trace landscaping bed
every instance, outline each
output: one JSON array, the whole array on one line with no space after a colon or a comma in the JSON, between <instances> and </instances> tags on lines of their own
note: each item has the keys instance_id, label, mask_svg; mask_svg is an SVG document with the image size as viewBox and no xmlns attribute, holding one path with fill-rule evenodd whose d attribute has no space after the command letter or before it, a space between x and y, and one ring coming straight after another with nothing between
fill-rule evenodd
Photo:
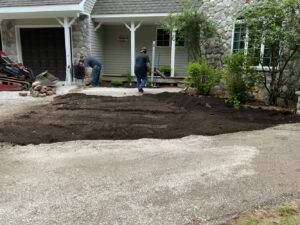
<instances>
[{"instance_id":1,"label":"landscaping bed","mask_svg":"<svg viewBox=\"0 0 300 225\"><path fill-rule=\"evenodd\" d=\"M56 97L53 102L42 106L34 106L28 111L0 123L0 142L8 142L22 145L59 142L77 140L130 140L144 138L154 138L167 139L178 138L190 135L208 135L208 136L241 131L247 131L267 128L279 124L300 122L300 119L295 117L292 113L288 112L272 111L259 109L245 108L235 109L230 105L226 104L223 99L211 97L202 97L190 96L180 93L162 93L157 95L149 95L126 97L121 98L97 96L92 96L81 94L71 94Z\"/></svg>"}]
</instances>

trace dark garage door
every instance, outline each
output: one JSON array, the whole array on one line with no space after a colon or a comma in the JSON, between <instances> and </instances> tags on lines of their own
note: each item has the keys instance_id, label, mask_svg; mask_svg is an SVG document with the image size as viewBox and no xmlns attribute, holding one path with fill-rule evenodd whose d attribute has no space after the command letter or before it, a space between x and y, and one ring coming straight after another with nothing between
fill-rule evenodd
<instances>
[{"instance_id":1,"label":"dark garage door","mask_svg":"<svg viewBox=\"0 0 300 225\"><path fill-rule=\"evenodd\" d=\"M65 80L66 63L64 35L64 31L63 28L25 28L20 30L23 62L25 66L33 70L34 74L37 75L42 72L47 70L61 80Z\"/></svg>"},{"instance_id":2,"label":"dark garage door","mask_svg":"<svg viewBox=\"0 0 300 225\"><path fill-rule=\"evenodd\" d=\"M2 43L1 32L0 35L0 51L2 51Z\"/></svg>"}]
</instances>

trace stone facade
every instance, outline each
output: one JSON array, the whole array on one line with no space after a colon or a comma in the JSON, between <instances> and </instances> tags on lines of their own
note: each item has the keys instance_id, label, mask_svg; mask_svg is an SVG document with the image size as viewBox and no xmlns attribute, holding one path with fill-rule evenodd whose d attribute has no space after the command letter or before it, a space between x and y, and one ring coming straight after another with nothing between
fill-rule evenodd
<instances>
[{"instance_id":1,"label":"stone facade","mask_svg":"<svg viewBox=\"0 0 300 225\"><path fill-rule=\"evenodd\" d=\"M72 27L72 36L73 56L73 61L78 60L81 55L90 55L91 51L90 47L91 45L90 41L89 26L89 21L90 19L86 16L80 16L76 21L76 22Z\"/></svg>"},{"instance_id":2,"label":"stone facade","mask_svg":"<svg viewBox=\"0 0 300 225\"><path fill-rule=\"evenodd\" d=\"M216 22L218 26L218 33L221 37L220 41L214 41L209 44L205 47L204 51L209 63L218 66L222 66L222 57L227 53L231 52L233 26L235 19L238 18L239 11L246 4L247 0L203 0L203 10L209 18ZM297 63L294 66L291 64L290 68L294 68L291 70L286 70L286 75L285 82L282 88L282 93L278 101L278 105L285 106L289 105L289 100L293 98L295 91L300 89L300 79L299 75L300 67ZM256 88L258 92L254 93L257 98L261 100L268 101L268 93L262 84ZM223 81L218 85L212 88L213 93L220 94L225 92L225 86Z\"/></svg>"},{"instance_id":3,"label":"stone facade","mask_svg":"<svg viewBox=\"0 0 300 225\"><path fill-rule=\"evenodd\" d=\"M205 54L210 64L221 65L222 61L221 59L223 55L231 50L232 36L233 24L239 10L244 4L241 3L244 1L234 0L203 0L203 10L210 19L217 23L218 33L220 36L221 40L216 42L216 41L212 42L207 46L205 46Z\"/></svg>"},{"instance_id":4,"label":"stone facade","mask_svg":"<svg viewBox=\"0 0 300 225\"><path fill-rule=\"evenodd\" d=\"M233 24L239 10L244 4L240 3L243 1L235 0L203 0L203 10L208 17L213 21L217 23L217 31L220 37L220 41L213 41L206 45L203 50L206 58L207 58L209 64L217 66L222 66L222 58L225 54L230 52L231 50L232 36ZM211 91L213 95L224 96L225 92L225 82L222 80L219 84L213 87Z\"/></svg>"},{"instance_id":5,"label":"stone facade","mask_svg":"<svg viewBox=\"0 0 300 225\"><path fill-rule=\"evenodd\" d=\"M14 61L18 61L17 53L16 38L15 21L13 20L5 20L1 22L2 38L2 43L3 53L4 51L7 55L9 57Z\"/></svg>"}]
</instances>

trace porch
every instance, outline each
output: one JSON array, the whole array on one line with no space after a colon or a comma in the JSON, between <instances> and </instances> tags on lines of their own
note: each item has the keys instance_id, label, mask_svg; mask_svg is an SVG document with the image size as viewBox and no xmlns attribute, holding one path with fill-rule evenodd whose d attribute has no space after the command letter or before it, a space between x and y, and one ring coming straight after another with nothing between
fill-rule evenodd
<instances>
[{"instance_id":1,"label":"porch","mask_svg":"<svg viewBox=\"0 0 300 225\"><path fill-rule=\"evenodd\" d=\"M95 28L94 33L91 37L92 46L91 50L93 55L100 59L103 65L102 76L103 74L103 80L108 81L115 79L126 80L128 72L134 77L134 67L136 55L140 53L141 47L145 47L149 50L147 53L151 61L152 69L159 67L164 67L170 69L169 77L165 80L159 78L157 82L164 83L176 83L181 82L186 75L186 65L188 65L188 56L186 48L183 43L179 46L176 37L176 31L172 32L172 34L167 33L161 28L160 23L164 16L156 16L151 14L149 15L143 15L139 18L137 14L130 18L123 15L112 15L111 17L99 16L92 16Z\"/></svg>"},{"instance_id":2,"label":"porch","mask_svg":"<svg viewBox=\"0 0 300 225\"><path fill-rule=\"evenodd\" d=\"M183 85L183 83L185 76L180 76L176 75L175 77L168 77L165 79L159 76L156 78L154 77L156 83L158 84L171 85L178 86L178 87ZM111 82L113 80L120 80L126 83L127 81L128 83L128 78L126 74L102 74L101 79L101 81L107 82ZM136 78L134 76L132 79L132 82L136 82ZM151 76L149 74L148 78L149 82L151 80Z\"/></svg>"}]
</instances>

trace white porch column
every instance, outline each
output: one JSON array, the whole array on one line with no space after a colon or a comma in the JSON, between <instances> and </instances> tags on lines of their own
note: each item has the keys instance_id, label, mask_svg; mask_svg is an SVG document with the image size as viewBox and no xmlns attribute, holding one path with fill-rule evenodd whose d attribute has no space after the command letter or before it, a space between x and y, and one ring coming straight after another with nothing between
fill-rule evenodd
<instances>
[{"instance_id":1,"label":"white porch column","mask_svg":"<svg viewBox=\"0 0 300 225\"><path fill-rule=\"evenodd\" d=\"M72 83L71 68L72 64L71 51L70 30L70 28L74 22L76 18L74 17L69 23L68 17L64 17L64 19L62 22L58 17L57 19L60 24L64 27L65 42L66 58L66 74L65 85L71 85Z\"/></svg>"},{"instance_id":2,"label":"white porch column","mask_svg":"<svg viewBox=\"0 0 300 225\"><path fill-rule=\"evenodd\" d=\"M142 22L140 22L135 28L135 22L133 21L131 21L131 26L129 26L125 23L124 23L126 27L130 30L131 34L131 75L134 76L135 76L134 72L135 62L135 31L141 26Z\"/></svg>"},{"instance_id":3,"label":"white porch column","mask_svg":"<svg viewBox=\"0 0 300 225\"><path fill-rule=\"evenodd\" d=\"M174 77L175 75L175 58L176 42L176 29L173 29L172 32L172 40L171 55L171 77Z\"/></svg>"},{"instance_id":4,"label":"white porch column","mask_svg":"<svg viewBox=\"0 0 300 225\"><path fill-rule=\"evenodd\" d=\"M151 86L153 86L154 78L154 72L155 58L156 43L156 41L153 41L152 50L152 61L151 65L152 63L151 72Z\"/></svg>"},{"instance_id":5,"label":"white porch column","mask_svg":"<svg viewBox=\"0 0 300 225\"><path fill-rule=\"evenodd\" d=\"M131 34L131 75L134 76L135 74L134 75L135 59L135 24L132 20L131 25L131 30L130 28Z\"/></svg>"}]
</instances>

